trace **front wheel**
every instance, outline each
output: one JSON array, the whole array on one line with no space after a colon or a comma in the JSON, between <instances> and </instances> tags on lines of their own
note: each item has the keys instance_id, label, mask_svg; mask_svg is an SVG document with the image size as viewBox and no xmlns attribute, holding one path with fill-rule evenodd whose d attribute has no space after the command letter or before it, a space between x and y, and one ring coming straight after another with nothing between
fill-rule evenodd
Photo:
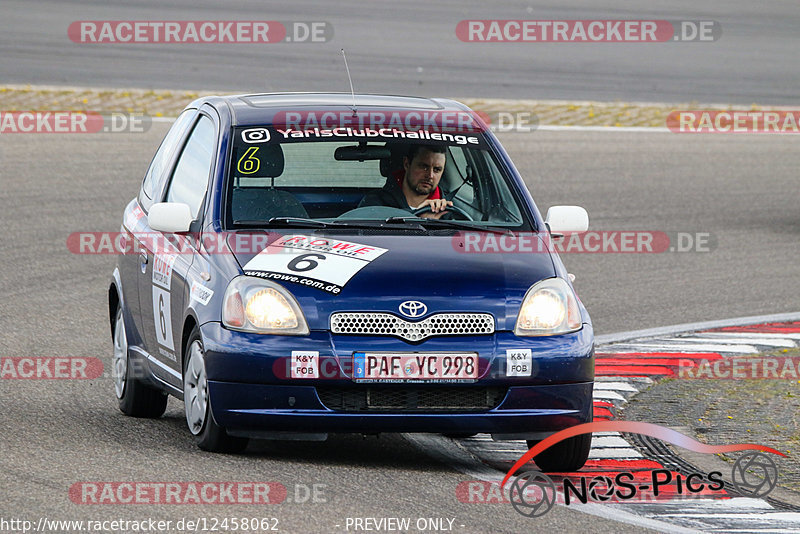
<instances>
[{"instance_id":1,"label":"front wheel","mask_svg":"<svg viewBox=\"0 0 800 534\"><path fill-rule=\"evenodd\" d=\"M592 434L588 433L568 438L557 443L534 457L534 461L543 472L572 472L577 471L583 467L590 454ZM539 441L529 440L527 442L529 449L536 445Z\"/></svg>"},{"instance_id":2,"label":"front wheel","mask_svg":"<svg viewBox=\"0 0 800 534\"><path fill-rule=\"evenodd\" d=\"M151 387L136 378L136 368L132 366L128 353L128 345L121 305L117 310L114 326L113 339L112 373L114 387L120 410L128 416L146 418L158 418L166 411L168 395Z\"/></svg>"},{"instance_id":3,"label":"front wheel","mask_svg":"<svg viewBox=\"0 0 800 534\"><path fill-rule=\"evenodd\" d=\"M248 443L248 438L230 436L223 427L219 426L214 419L210 406L210 399L204 361L204 352L199 330L195 327L189 339L184 360L186 364L184 374L184 399L186 420L191 433L195 436L196 442L200 449L212 452L239 452L245 449Z\"/></svg>"}]
</instances>

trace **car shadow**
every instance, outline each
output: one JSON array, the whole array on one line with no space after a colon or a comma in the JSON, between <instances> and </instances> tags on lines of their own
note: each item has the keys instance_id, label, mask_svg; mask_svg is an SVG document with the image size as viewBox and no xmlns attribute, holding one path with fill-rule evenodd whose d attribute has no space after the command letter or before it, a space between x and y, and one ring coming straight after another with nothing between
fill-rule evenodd
<instances>
[{"instance_id":1,"label":"car shadow","mask_svg":"<svg viewBox=\"0 0 800 534\"><path fill-rule=\"evenodd\" d=\"M252 439L243 453L225 455L235 457L262 458L266 460L286 460L295 463L334 466L355 466L407 471L451 471L445 465L421 453L420 449L397 433L386 433L378 435L344 434L330 434L326 441L303 441ZM160 419L148 421L154 425L153 432L181 449L210 455L215 453L205 453L197 448L192 437L187 428L182 405L170 398L170 403L166 413Z\"/></svg>"}]
</instances>

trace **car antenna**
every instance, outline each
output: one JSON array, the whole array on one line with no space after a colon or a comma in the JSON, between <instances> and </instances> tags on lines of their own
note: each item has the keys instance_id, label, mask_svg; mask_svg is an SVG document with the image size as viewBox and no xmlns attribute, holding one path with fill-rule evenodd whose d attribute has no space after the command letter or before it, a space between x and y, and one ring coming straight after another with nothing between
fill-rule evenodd
<instances>
[{"instance_id":1,"label":"car antenna","mask_svg":"<svg viewBox=\"0 0 800 534\"><path fill-rule=\"evenodd\" d=\"M342 57L343 55L344 62L350 85L351 93L353 101L353 105L352 107L354 117L357 113L356 103L355 96L352 79L350 73L346 58L345 50L342 47L341 51Z\"/></svg>"}]
</instances>

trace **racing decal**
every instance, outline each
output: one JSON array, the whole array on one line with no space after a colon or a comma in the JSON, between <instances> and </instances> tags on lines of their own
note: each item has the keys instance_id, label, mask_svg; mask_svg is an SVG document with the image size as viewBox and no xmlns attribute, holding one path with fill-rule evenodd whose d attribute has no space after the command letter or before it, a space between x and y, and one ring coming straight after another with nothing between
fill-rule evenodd
<instances>
[{"instance_id":1,"label":"racing decal","mask_svg":"<svg viewBox=\"0 0 800 534\"><path fill-rule=\"evenodd\" d=\"M156 338L157 342L172 351L174 351L173 337L171 323L171 311L170 292L153 285L152 289L153 299L153 307Z\"/></svg>"},{"instance_id":2,"label":"racing decal","mask_svg":"<svg viewBox=\"0 0 800 534\"><path fill-rule=\"evenodd\" d=\"M175 254L155 254L152 273L152 283L169 290L171 286L171 282L173 265L177 257Z\"/></svg>"},{"instance_id":3,"label":"racing decal","mask_svg":"<svg viewBox=\"0 0 800 534\"><path fill-rule=\"evenodd\" d=\"M251 128L253 129L248 129L241 132L241 136L243 141L248 144L261 143L269 142L270 138L270 133L268 129L264 128Z\"/></svg>"},{"instance_id":4,"label":"racing decal","mask_svg":"<svg viewBox=\"0 0 800 534\"><path fill-rule=\"evenodd\" d=\"M177 362L176 356L173 352L169 351L166 350L159 346L158 350L160 355L174 362Z\"/></svg>"},{"instance_id":5,"label":"racing decal","mask_svg":"<svg viewBox=\"0 0 800 534\"><path fill-rule=\"evenodd\" d=\"M532 372L532 354L531 349L508 349L506 352L506 376L531 376Z\"/></svg>"},{"instance_id":6,"label":"racing decal","mask_svg":"<svg viewBox=\"0 0 800 534\"><path fill-rule=\"evenodd\" d=\"M292 351L291 356L291 378L319 378L319 353L316 351Z\"/></svg>"},{"instance_id":7,"label":"racing decal","mask_svg":"<svg viewBox=\"0 0 800 534\"><path fill-rule=\"evenodd\" d=\"M256 173L260 168L261 160L257 157L255 157L260 147L249 147L239 159L237 165L237 171L242 174L248 175Z\"/></svg>"},{"instance_id":8,"label":"racing decal","mask_svg":"<svg viewBox=\"0 0 800 534\"><path fill-rule=\"evenodd\" d=\"M196 281L193 281L191 286L190 295L190 299L198 301L200 304L205 305L209 302L214 293L214 291Z\"/></svg>"},{"instance_id":9,"label":"racing decal","mask_svg":"<svg viewBox=\"0 0 800 534\"><path fill-rule=\"evenodd\" d=\"M138 204L135 204L131 210L126 214L125 219L125 225L130 231L134 230L137 226L140 220L144 217L144 213L141 209Z\"/></svg>"},{"instance_id":10,"label":"racing decal","mask_svg":"<svg viewBox=\"0 0 800 534\"><path fill-rule=\"evenodd\" d=\"M432 144L451 146L461 146L468 145L480 148L486 147L482 136L432 132L425 130L400 130L396 128L378 128L380 129L341 127L330 129L321 129L317 127L306 129L297 129L289 128L283 129L275 128L275 140L283 143L322 138L337 138L341 140L361 141L365 138L371 138L377 141L389 141L399 139L410 139L423 141Z\"/></svg>"},{"instance_id":11,"label":"racing decal","mask_svg":"<svg viewBox=\"0 0 800 534\"><path fill-rule=\"evenodd\" d=\"M244 267L245 274L280 281L286 281L308 286L334 294L338 294L346 283L360 270L386 252L387 249L328 238L302 235L291 235L275 241L248 262Z\"/></svg>"}]
</instances>

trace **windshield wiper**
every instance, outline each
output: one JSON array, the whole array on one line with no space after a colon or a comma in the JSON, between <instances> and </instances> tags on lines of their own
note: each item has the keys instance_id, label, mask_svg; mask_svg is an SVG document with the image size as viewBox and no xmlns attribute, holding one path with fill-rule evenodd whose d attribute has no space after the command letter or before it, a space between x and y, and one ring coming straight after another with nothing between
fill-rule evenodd
<instances>
[{"instance_id":1,"label":"windshield wiper","mask_svg":"<svg viewBox=\"0 0 800 534\"><path fill-rule=\"evenodd\" d=\"M300 226L324 228L334 226L338 226L338 223L331 223L319 220L297 217L289 217L284 216L280 217L272 217L266 222L270 226L284 225L287 226Z\"/></svg>"},{"instance_id":2,"label":"windshield wiper","mask_svg":"<svg viewBox=\"0 0 800 534\"><path fill-rule=\"evenodd\" d=\"M481 231L499 234L504 234L513 233L510 229L488 226L477 225L459 221L414 217L390 217L385 220L386 223L391 223L395 224L402 223L415 223L424 227L431 227L464 229L477 231Z\"/></svg>"}]
</instances>

